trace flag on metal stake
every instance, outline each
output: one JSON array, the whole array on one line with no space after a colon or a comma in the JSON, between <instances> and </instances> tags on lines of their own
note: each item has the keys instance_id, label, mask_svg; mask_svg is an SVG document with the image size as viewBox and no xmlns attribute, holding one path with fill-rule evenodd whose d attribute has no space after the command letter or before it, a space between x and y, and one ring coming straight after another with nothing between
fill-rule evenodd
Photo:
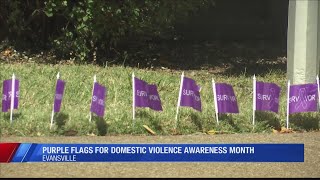
<instances>
[{"instance_id":1,"label":"flag on metal stake","mask_svg":"<svg viewBox=\"0 0 320 180\"><path fill-rule=\"evenodd\" d=\"M319 100L319 82L317 77L317 82L315 83L306 84L294 85L290 85L290 81L288 81L287 102L287 130L289 127L289 114L307 112L314 112L318 111L317 107L317 103Z\"/></svg>"},{"instance_id":2,"label":"flag on metal stake","mask_svg":"<svg viewBox=\"0 0 320 180\"><path fill-rule=\"evenodd\" d=\"M102 85L98 84L100 83L95 82L94 85L92 98L90 111L96 114L97 116L102 117L104 116L105 106L106 88Z\"/></svg>"},{"instance_id":3,"label":"flag on metal stake","mask_svg":"<svg viewBox=\"0 0 320 180\"><path fill-rule=\"evenodd\" d=\"M239 111L236 97L232 86L228 84L224 83L216 83L215 86L216 95L217 107L218 113L239 113Z\"/></svg>"},{"instance_id":4,"label":"flag on metal stake","mask_svg":"<svg viewBox=\"0 0 320 180\"><path fill-rule=\"evenodd\" d=\"M60 112L60 109L61 105L64 92L65 84L66 83L62 80L59 79L57 80L56 89L54 103L54 112Z\"/></svg>"},{"instance_id":5,"label":"flag on metal stake","mask_svg":"<svg viewBox=\"0 0 320 180\"><path fill-rule=\"evenodd\" d=\"M238 105L237 104L237 100L232 86L228 84L224 83L215 83L213 79L212 81L213 91L214 96L215 106L216 115L217 123L219 123L218 117L218 113L239 113Z\"/></svg>"},{"instance_id":6,"label":"flag on metal stake","mask_svg":"<svg viewBox=\"0 0 320 180\"><path fill-rule=\"evenodd\" d=\"M312 112L317 111L318 91L318 85L316 84L305 84L301 85L291 85L290 87L289 106L289 112L290 114L302 112Z\"/></svg>"},{"instance_id":7,"label":"flag on metal stake","mask_svg":"<svg viewBox=\"0 0 320 180\"><path fill-rule=\"evenodd\" d=\"M134 84L135 90L135 96L134 94L135 102L135 107L148 107L156 111L162 111L162 109L160 97L157 90L157 86L154 84L149 84L144 81L139 79L135 77L134 80L135 86Z\"/></svg>"},{"instance_id":8,"label":"flag on metal stake","mask_svg":"<svg viewBox=\"0 0 320 180\"><path fill-rule=\"evenodd\" d=\"M3 88L2 105L2 112L6 112L10 109L11 99L11 94L12 80L10 79L3 81ZM19 81L17 78L15 81L15 87L14 104L14 109L18 109L19 99Z\"/></svg>"},{"instance_id":9,"label":"flag on metal stake","mask_svg":"<svg viewBox=\"0 0 320 180\"><path fill-rule=\"evenodd\" d=\"M255 112L256 110L261 111L271 111L277 113L278 113L279 109L279 101L281 88L276 84L272 83L268 83L259 81L256 81L256 77L254 75L253 80L253 126L255 123Z\"/></svg>"},{"instance_id":10,"label":"flag on metal stake","mask_svg":"<svg viewBox=\"0 0 320 180\"><path fill-rule=\"evenodd\" d=\"M59 112L60 112L61 105L63 97L65 85L65 82L64 81L59 79L60 77L59 71L57 75L56 87L54 99L53 108L51 118L50 130L52 127L53 123L54 113Z\"/></svg>"},{"instance_id":11,"label":"flag on metal stake","mask_svg":"<svg viewBox=\"0 0 320 180\"><path fill-rule=\"evenodd\" d=\"M195 80L192 79L187 77L184 77L182 85L182 91L180 95L181 97L180 106L191 107L196 110L201 112L202 111L201 106L200 89L201 89L200 86L197 85Z\"/></svg>"},{"instance_id":12,"label":"flag on metal stake","mask_svg":"<svg viewBox=\"0 0 320 180\"><path fill-rule=\"evenodd\" d=\"M281 88L277 85L273 83L257 82L256 83L256 110L265 111L271 111L277 113L278 113L279 109L279 100Z\"/></svg>"},{"instance_id":13,"label":"flag on metal stake","mask_svg":"<svg viewBox=\"0 0 320 180\"><path fill-rule=\"evenodd\" d=\"M132 76L133 90L133 119L135 119L135 107L148 107L156 111L163 111L160 98L157 88L158 87L154 84L149 84L146 82L135 77L133 72Z\"/></svg>"},{"instance_id":14,"label":"flag on metal stake","mask_svg":"<svg viewBox=\"0 0 320 180\"><path fill-rule=\"evenodd\" d=\"M17 79L15 79L15 75L13 73L12 79L4 80L3 83L2 108L2 112L8 112L8 110L11 110L10 115L10 121L12 124L12 117L13 109L18 109L19 101L19 80ZM13 94L12 96L12 92L13 90Z\"/></svg>"},{"instance_id":15,"label":"flag on metal stake","mask_svg":"<svg viewBox=\"0 0 320 180\"><path fill-rule=\"evenodd\" d=\"M179 107L182 106L187 107L191 107L196 110L201 112L202 111L200 93L201 87L197 85L196 81L190 78L184 76L184 71L181 76L180 88L179 93L177 108L175 122L175 126L177 126L177 122L179 111Z\"/></svg>"}]
</instances>

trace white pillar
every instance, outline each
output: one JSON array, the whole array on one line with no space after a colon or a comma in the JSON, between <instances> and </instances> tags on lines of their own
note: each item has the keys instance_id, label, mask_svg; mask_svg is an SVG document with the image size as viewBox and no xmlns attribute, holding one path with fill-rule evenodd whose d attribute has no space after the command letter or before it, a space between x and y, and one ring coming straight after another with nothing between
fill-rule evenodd
<instances>
[{"instance_id":1,"label":"white pillar","mask_svg":"<svg viewBox=\"0 0 320 180\"><path fill-rule=\"evenodd\" d=\"M289 0L288 17L288 24L287 47L287 76L290 81L294 84L309 83L316 81L316 76L320 73L319 69L320 59L320 0Z\"/></svg>"}]
</instances>

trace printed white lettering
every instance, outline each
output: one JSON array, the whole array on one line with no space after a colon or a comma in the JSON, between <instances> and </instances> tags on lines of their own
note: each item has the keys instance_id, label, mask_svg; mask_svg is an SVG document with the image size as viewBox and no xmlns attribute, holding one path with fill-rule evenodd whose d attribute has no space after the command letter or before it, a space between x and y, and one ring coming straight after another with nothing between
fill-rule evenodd
<instances>
[{"instance_id":1,"label":"printed white lettering","mask_svg":"<svg viewBox=\"0 0 320 180\"><path fill-rule=\"evenodd\" d=\"M60 100L62 99L63 95L61 94L56 94L55 99Z\"/></svg>"},{"instance_id":2,"label":"printed white lettering","mask_svg":"<svg viewBox=\"0 0 320 180\"><path fill-rule=\"evenodd\" d=\"M145 91L143 91L137 90L137 96L147 96L147 92Z\"/></svg>"},{"instance_id":3,"label":"printed white lettering","mask_svg":"<svg viewBox=\"0 0 320 180\"><path fill-rule=\"evenodd\" d=\"M235 96L223 95L217 95L217 101L230 101L235 102L236 101L236 97Z\"/></svg>"},{"instance_id":4,"label":"printed white lettering","mask_svg":"<svg viewBox=\"0 0 320 180\"><path fill-rule=\"evenodd\" d=\"M192 96L193 97L195 101L200 101L200 96L198 96L193 92L195 91L183 89L183 95L188 96Z\"/></svg>"},{"instance_id":5,"label":"printed white lettering","mask_svg":"<svg viewBox=\"0 0 320 180\"><path fill-rule=\"evenodd\" d=\"M158 96L154 95L150 95L149 98L151 100L156 101L160 101Z\"/></svg>"},{"instance_id":6,"label":"printed white lettering","mask_svg":"<svg viewBox=\"0 0 320 180\"><path fill-rule=\"evenodd\" d=\"M2 100L7 101L7 96L5 95L3 95Z\"/></svg>"},{"instance_id":7,"label":"printed white lettering","mask_svg":"<svg viewBox=\"0 0 320 180\"><path fill-rule=\"evenodd\" d=\"M98 102L99 105L104 106L104 102L103 99L99 99Z\"/></svg>"}]
</instances>

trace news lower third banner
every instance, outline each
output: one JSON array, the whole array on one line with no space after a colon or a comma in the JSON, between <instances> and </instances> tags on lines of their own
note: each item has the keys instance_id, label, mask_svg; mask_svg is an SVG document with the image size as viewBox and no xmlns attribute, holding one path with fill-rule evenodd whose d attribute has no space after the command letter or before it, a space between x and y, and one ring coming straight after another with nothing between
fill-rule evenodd
<instances>
[{"instance_id":1,"label":"news lower third banner","mask_svg":"<svg viewBox=\"0 0 320 180\"><path fill-rule=\"evenodd\" d=\"M23 162L304 162L304 144L48 144L26 143L0 143L0 162L4 163Z\"/></svg>"}]
</instances>

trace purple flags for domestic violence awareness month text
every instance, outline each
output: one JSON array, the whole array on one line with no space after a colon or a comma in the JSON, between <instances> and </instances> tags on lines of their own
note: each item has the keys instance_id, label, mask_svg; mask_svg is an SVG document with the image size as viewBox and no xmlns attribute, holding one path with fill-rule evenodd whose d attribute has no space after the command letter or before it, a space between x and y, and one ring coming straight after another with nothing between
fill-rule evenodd
<instances>
[{"instance_id":1,"label":"purple flags for domestic violence awareness month text","mask_svg":"<svg viewBox=\"0 0 320 180\"><path fill-rule=\"evenodd\" d=\"M134 78L134 73L132 74L133 80L133 120L135 117L135 107L148 107L156 111L162 111L162 107L160 97L157 90L157 86L153 84L149 84L146 82L135 77Z\"/></svg>"},{"instance_id":2,"label":"purple flags for domestic violence awareness month text","mask_svg":"<svg viewBox=\"0 0 320 180\"><path fill-rule=\"evenodd\" d=\"M288 81L288 89L287 110L287 127L288 129L289 119L289 114L305 112L313 112L318 111L317 106L319 87L317 83L304 84L298 85L290 85L290 81Z\"/></svg>"},{"instance_id":3,"label":"purple flags for domestic violence awareness month text","mask_svg":"<svg viewBox=\"0 0 320 180\"><path fill-rule=\"evenodd\" d=\"M15 75L13 73L12 79L4 80L3 82L3 86L2 105L2 112L6 112L10 109L11 110L10 115L10 120L12 123L12 117L13 109L18 109L19 99L19 80L17 79L15 79ZM12 90L13 92L13 97L12 94ZM15 83L12 83L13 82Z\"/></svg>"},{"instance_id":4,"label":"purple flags for domestic violence awareness month text","mask_svg":"<svg viewBox=\"0 0 320 180\"><path fill-rule=\"evenodd\" d=\"M218 113L239 113L238 105L237 104L237 100L232 86L228 84L224 83L215 83L213 79L212 81L213 87L214 100L216 113L217 123L219 123L218 118Z\"/></svg>"},{"instance_id":5,"label":"purple flags for domestic violence awareness month text","mask_svg":"<svg viewBox=\"0 0 320 180\"><path fill-rule=\"evenodd\" d=\"M105 104L106 88L98 83L96 82L95 81L94 85L92 98L90 111L94 113L98 116L103 117L104 115L105 108Z\"/></svg>"}]
</instances>

